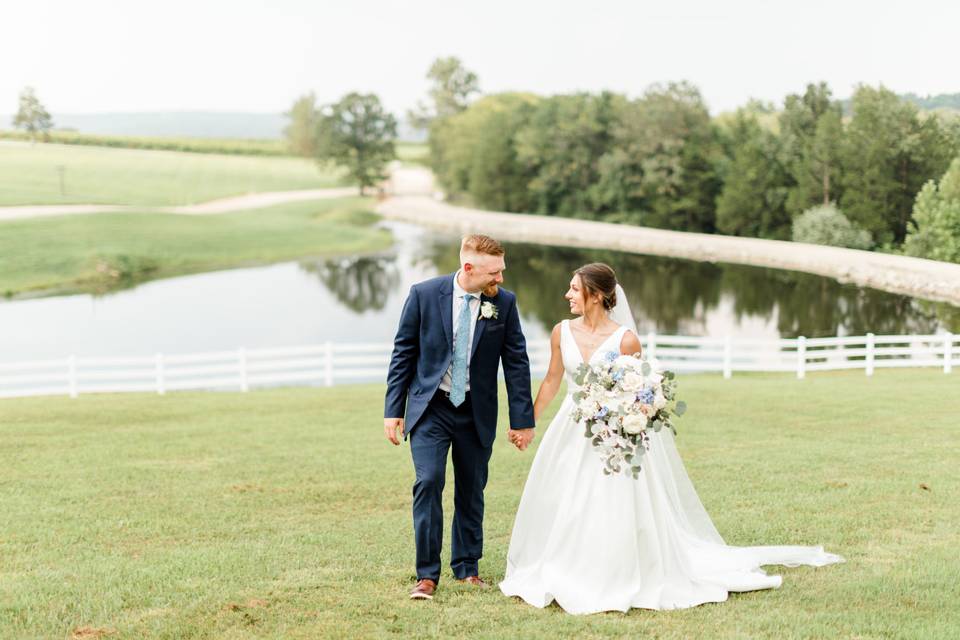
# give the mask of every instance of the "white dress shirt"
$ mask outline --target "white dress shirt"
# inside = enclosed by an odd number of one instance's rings
[[[472,344],[479,312],[481,291],[470,293],[475,297],[470,301],[471,315],[467,352],[467,368],[466,391],[470,391],[470,375],[469,366],[472,353]],[[458,330],[458,318],[464,301],[462,297],[468,293],[459,284],[458,279],[461,272],[459,270],[454,278],[452,300],[452,320],[453,344],[455,344]],[[444,375],[439,386],[441,390],[449,392],[452,386],[452,370],[453,364],[451,358],[451,363]]]

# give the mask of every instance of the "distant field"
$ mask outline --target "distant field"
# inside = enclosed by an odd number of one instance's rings
[[[285,157],[264,157],[49,144],[34,144],[15,142],[0,142],[0,205],[57,204],[80,203],[156,206],[189,204],[252,192],[320,188],[347,185],[342,171],[332,167],[321,171],[315,162],[305,158]],[[63,167],[65,190],[61,193],[59,167]]]
[[[396,152],[398,160],[407,163],[425,164],[429,154],[429,148],[426,143],[404,142],[398,142],[396,145]]]
[[[204,153],[251,155],[286,156],[290,154],[284,141],[279,139],[227,139],[184,137],[112,135],[93,134],[70,131],[54,131],[49,133],[49,142],[62,144],[179,151],[186,151]],[[0,139],[30,141],[30,137],[26,132],[20,131],[0,130]]]

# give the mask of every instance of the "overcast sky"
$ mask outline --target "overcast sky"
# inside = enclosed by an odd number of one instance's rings
[[[801,91],[808,81],[827,80],[837,97],[848,97],[857,83],[883,84],[896,91],[928,94],[960,92],[960,78],[956,72],[960,2],[942,0],[887,1],[805,0],[801,2],[707,0],[633,1],[500,0],[393,2],[382,0],[166,0],[157,3],[133,0],[25,1],[3,4],[0,21],[0,113],[13,113],[21,87],[31,84],[51,112],[204,110],[275,112],[286,110],[298,95],[315,90],[321,103],[332,101],[353,90],[376,92],[390,110],[401,114],[426,92],[425,72],[435,57],[454,54],[479,75],[483,91],[528,90],[543,94],[608,89],[636,96],[653,82],[687,79],[700,87],[713,113],[731,109],[753,97],[780,103],[787,93]]]

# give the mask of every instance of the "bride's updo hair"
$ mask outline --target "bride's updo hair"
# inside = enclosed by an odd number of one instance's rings
[[[616,274],[610,266],[604,263],[590,263],[577,269],[574,273],[579,276],[586,296],[600,295],[604,309],[610,311],[617,305],[616,287],[617,283]]]

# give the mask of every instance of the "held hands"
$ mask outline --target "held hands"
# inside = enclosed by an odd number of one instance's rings
[[[399,445],[403,433],[404,423],[404,418],[384,418],[384,432],[387,439],[394,445]]]
[[[515,445],[520,451],[524,451],[529,445],[533,441],[535,433],[533,428],[526,429],[509,429],[507,435],[507,436],[511,443]]]

